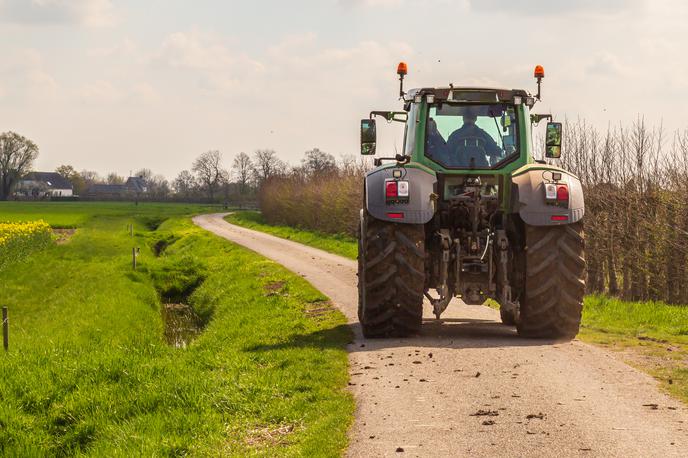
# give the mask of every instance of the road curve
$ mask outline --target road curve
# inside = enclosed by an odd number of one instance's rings
[[[325,294],[342,310],[355,330],[356,340],[349,346],[350,356],[351,389],[357,402],[356,421],[350,433],[349,456],[360,457],[386,456],[544,456],[614,456],[619,457],[688,456],[688,409],[679,402],[658,391],[656,381],[618,360],[613,354],[577,341],[562,344],[517,338],[514,329],[500,324],[498,313],[490,308],[452,303],[440,322],[435,322],[426,306],[426,321],[420,336],[406,339],[365,340],[361,337],[357,317],[356,262],[290,241],[229,224],[222,219],[225,214],[195,216],[194,224],[271,259],[304,277]]]

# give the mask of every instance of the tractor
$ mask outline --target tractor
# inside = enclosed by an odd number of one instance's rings
[[[522,337],[570,340],[579,332],[585,284],[584,236],[583,231],[584,201],[580,180],[568,171],[533,156],[533,126],[546,119],[544,157],[554,159],[561,157],[562,125],[545,114],[530,114],[540,98],[544,67],[536,65],[537,95],[520,89],[477,88],[458,86],[413,89],[405,92],[403,87],[408,65],[402,62],[397,68],[403,111],[373,111],[360,124],[361,155],[375,155],[377,139],[376,118],[405,124],[403,150],[393,157],[375,157],[375,167],[365,175],[358,242],[359,318],[365,338],[410,336],[420,332],[425,297],[438,320],[455,296],[469,306],[491,300],[499,304],[502,323],[515,327]]]

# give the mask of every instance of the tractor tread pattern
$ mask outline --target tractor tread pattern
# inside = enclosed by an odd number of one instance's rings
[[[573,224],[561,226],[526,226],[526,279],[525,292],[521,299],[519,320],[517,327],[519,335],[532,338],[573,339],[579,331],[585,288],[585,267],[583,230],[582,221]]]
[[[363,334],[367,338],[392,337],[404,337],[419,332],[422,321],[422,310],[425,274],[425,262],[424,229],[423,225],[392,223],[378,220],[366,214],[365,237],[359,237],[359,308],[358,312]]]

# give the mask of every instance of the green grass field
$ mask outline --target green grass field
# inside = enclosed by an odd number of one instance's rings
[[[579,338],[584,341],[603,346],[615,351],[628,352],[628,362],[656,376],[667,391],[688,402],[688,316],[688,306],[674,306],[656,302],[628,302],[602,296],[586,296],[584,303],[583,318]],[[267,225],[258,212],[236,212],[226,218],[229,222],[300,242],[315,247],[351,258],[356,260],[357,250],[356,241],[352,239],[296,229],[288,227]],[[496,302],[488,300],[488,305],[497,308]]]
[[[224,218],[229,222],[244,227],[261,231],[283,238],[288,239],[317,248],[355,260],[357,257],[357,242],[354,238],[344,235],[338,235],[328,234],[312,231],[297,229],[287,226],[269,225],[258,211],[237,211]]]
[[[95,217],[115,217],[138,218],[139,222],[149,224],[157,218],[164,218],[208,211],[214,209],[219,211],[219,206],[214,207],[189,204],[143,203],[136,205],[130,202],[0,202],[0,221],[8,221],[12,222],[42,219],[47,222],[54,228],[76,228],[82,225],[88,220]]]
[[[197,206],[146,204],[46,203],[42,204],[0,203],[0,220],[22,220],[42,218],[60,227],[79,227],[72,239],[65,244],[51,246],[6,269],[1,275],[0,304],[10,306],[10,351],[0,356],[0,456],[58,455],[115,456],[246,456],[339,456],[344,448],[355,405],[346,388],[348,378],[345,345],[352,338],[343,316],[335,310],[322,312],[326,298],[299,277],[272,262],[193,226],[189,215],[207,210]],[[204,329],[188,346],[179,348],[166,344],[160,303],[164,300],[192,304]],[[141,247],[138,271],[131,271],[131,247]],[[135,224],[135,238],[128,236],[126,225]]]

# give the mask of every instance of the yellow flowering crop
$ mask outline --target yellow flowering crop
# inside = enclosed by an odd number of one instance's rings
[[[39,220],[38,221],[22,222],[15,223],[9,222],[0,222],[0,270],[12,263],[24,258],[34,251],[42,249],[52,242],[52,231],[50,226],[45,221]]]

